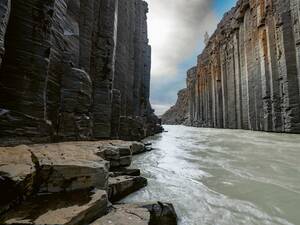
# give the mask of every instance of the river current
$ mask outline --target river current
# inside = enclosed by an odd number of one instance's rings
[[[167,132],[145,139],[153,144],[154,151],[135,157],[132,168],[140,168],[142,173],[148,180],[148,186],[126,198],[123,202],[141,202],[158,200],[173,203],[179,218],[179,225],[239,225],[243,224],[250,225],[300,225],[300,135],[257,132],[238,130],[230,130],[186,127],[182,126],[165,126]]]

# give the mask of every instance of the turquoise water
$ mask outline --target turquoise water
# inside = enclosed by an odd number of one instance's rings
[[[149,184],[145,189],[131,195],[123,201],[127,202],[139,202],[160,200],[174,203],[181,225],[238,225],[242,224],[255,225],[300,224],[300,135],[280,134],[235,130],[210,129],[179,126],[164,126],[168,132],[146,139],[153,143],[154,151],[135,157],[132,167],[140,168],[144,176],[148,178]]]

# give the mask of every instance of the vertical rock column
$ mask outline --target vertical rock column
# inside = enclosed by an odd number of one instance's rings
[[[50,69],[53,80],[57,80],[60,84],[58,88],[60,91],[59,99],[57,99],[57,86],[52,81],[52,87],[48,87],[49,99],[49,112],[53,113],[52,119],[54,122],[57,115],[57,122],[55,125],[56,131],[56,135],[59,140],[86,140],[91,138],[92,134],[92,122],[90,110],[92,99],[92,83],[89,75],[85,70],[89,69],[87,61],[90,49],[85,42],[87,37],[91,37],[91,32],[88,27],[82,26],[82,21],[88,20],[92,22],[94,17],[87,17],[85,11],[81,10],[82,7],[91,7],[92,0],[89,5],[81,4],[80,0],[66,1],[61,0],[56,2],[55,13],[55,23],[53,27],[53,42],[54,42],[52,54],[50,60],[51,65]],[[58,102],[58,114],[55,114],[55,109]],[[88,48],[82,48],[83,45]],[[54,111],[51,110],[53,107]]]
[[[119,0],[118,11],[118,26],[117,37],[116,62],[116,66],[114,82],[114,88],[119,90],[121,93],[121,116],[133,116],[133,92],[134,86],[135,64],[134,40],[135,28],[135,0]]]
[[[93,39],[93,50],[91,64],[91,76],[93,83],[93,108],[92,106],[94,126],[93,129],[93,134],[95,138],[109,138],[111,134],[112,106],[112,91],[115,72],[115,61],[116,45],[118,1],[116,0],[101,0],[96,2],[96,9],[100,9],[95,16],[97,17]]]
[[[299,79],[298,81],[300,71],[298,71],[297,64],[297,51],[295,43],[296,36],[294,32],[293,24],[295,23],[292,17],[291,4],[294,1],[276,1],[277,5],[278,18],[279,26],[276,27],[279,33],[279,40],[278,47],[281,51],[279,57],[279,68],[283,81],[282,88],[283,86],[283,110],[284,130],[287,132],[300,132],[300,107],[299,84]]]
[[[188,104],[189,110],[188,108],[189,114],[190,124],[193,125],[195,120],[195,115],[197,106],[196,103],[196,72],[197,68],[195,67],[194,67],[187,71],[187,89],[188,93],[189,105]]]
[[[0,2],[0,19],[1,17],[0,26],[0,66],[1,68],[2,60],[5,51],[4,44],[6,31],[10,14],[10,9],[11,1],[9,0],[4,0]]]
[[[51,124],[47,120],[47,113],[46,108],[47,104],[46,95],[49,75],[48,72],[51,43],[51,31],[54,1],[45,1],[33,0],[29,1],[15,0],[11,2],[11,10],[10,17],[4,43],[6,50],[2,62],[0,73],[0,108],[3,109],[0,118],[2,137],[7,135],[13,138],[29,139],[36,138],[40,140],[49,140],[52,132],[49,126]],[[7,14],[3,14],[5,19],[3,22],[7,23]],[[3,1],[1,1],[1,10],[3,13]],[[4,30],[2,26],[2,35]]]
[[[133,116],[141,116],[146,110],[148,106],[150,79],[150,71],[151,57],[150,59],[151,49],[149,45],[148,46],[147,18],[146,14],[148,13],[148,6],[146,2],[142,1],[135,1],[135,22],[134,45],[134,52],[135,64],[134,75],[133,98],[133,105],[134,109]]]

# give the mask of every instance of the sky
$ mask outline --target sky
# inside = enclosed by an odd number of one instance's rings
[[[190,68],[196,65],[197,54],[198,56],[204,48],[204,37],[205,31],[212,35],[224,13],[236,4],[236,0],[145,0],[149,3],[148,24],[149,41],[152,48],[151,90],[151,101],[152,105],[155,110],[157,115],[161,115],[175,103],[177,99],[177,92],[186,86],[186,71]]]

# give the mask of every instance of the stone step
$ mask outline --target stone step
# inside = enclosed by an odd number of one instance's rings
[[[1,218],[0,219],[0,224],[7,225],[76,225],[87,224],[106,214],[107,212],[108,201],[106,191],[94,189],[92,190],[84,190],[43,195],[33,197],[24,202],[19,206],[10,211]]]
[[[119,200],[136,191],[146,186],[147,186],[147,179],[143,177],[139,176],[119,176],[117,177],[110,177],[108,180],[109,190],[108,192],[109,200],[113,202],[119,201]]]

